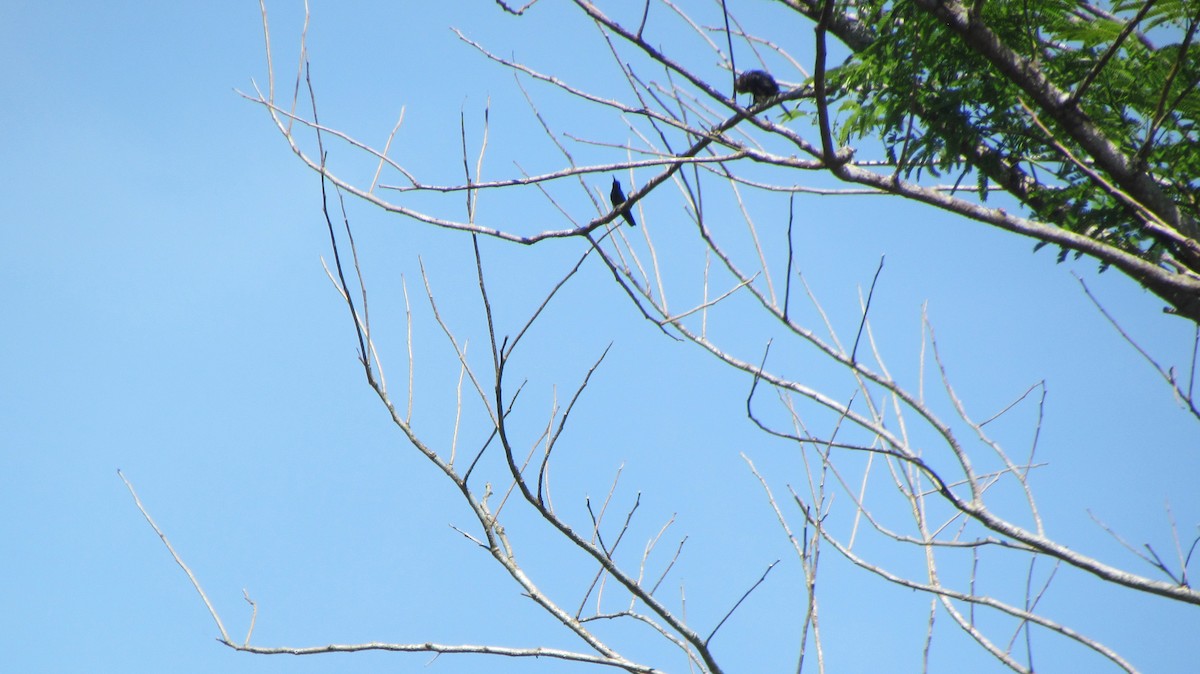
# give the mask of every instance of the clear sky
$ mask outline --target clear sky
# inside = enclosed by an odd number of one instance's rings
[[[250,624],[243,589],[260,605],[253,642],[266,646],[425,641],[584,648],[531,604],[487,556],[450,528],[472,523],[453,490],[404,442],[363,380],[345,311],[320,265],[329,255],[317,177],[295,159],[263,110],[237,94],[267,80],[257,3],[80,3],[11,1],[0,4],[4,207],[0,316],[0,668],[13,672],[582,671],[580,665],[453,656],[366,653],[304,657],[241,655],[215,642],[216,627],[186,579],[137,510],[115,471],[121,469],[198,577],[236,639]],[[1110,563],[1153,574],[1092,524],[1088,509],[1135,544],[1173,551],[1167,501],[1186,543],[1200,518],[1200,441],[1165,385],[1083,297],[1074,270],[1158,360],[1186,371],[1194,328],[1161,312],[1162,303],[1123,277],[1086,262],[1055,265],[1052,251],[960,219],[890,200],[802,198],[796,258],[845,339],[857,328],[857,294],[887,255],[873,310],[877,337],[897,377],[915,385],[925,301],[957,393],[983,419],[1043,380],[1049,393],[1038,448],[1038,494],[1051,533]],[[614,347],[587,392],[556,467],[555,502],[582,528],[584,495],[601,500],[621,465],[620,506],[642,500],[627,552],[633,554],[675,514],[666,549],[688,536],[686,551],[667,583],[673,600],[685,586],[690,617],[709,630],[773,560],[784,560],[713,641],[737,671],[779,671],[793,666],[800,597],[798,565],[740,454],[768,470],[777,494],[804,480],[793,450],[756,432],[743,414],[750,381],[644,322],[596,260],[590,260],[513,363],[528,383],[519,420],[530,447],[556,395],[561,404],[610,341]],[[489,3],[314,3],[308,43],[322,121],[380,146],[405,108],[395,154],[434,183],[459,179],[459,112],[478,148],[480,119],[490,99],[491,136],[485,178],[552,170],[561,160],[531,128],[528,109],[510,74],[455,38],[451,25],[492,48],[579,83],[610,64],[594,29],[555,2],[516,20]],[[458,366],[431,314],[417,267],[420,255],[444,314],[486,370],[486,344],[467,236],[428,228],[351,201],[391,386],[401,392],[405,376],[402,281],[414,305],[419,427],[441,447],[450,441]],[[928,598],[882,584],[827,552],[823,582],[837,588],[822,609],[830,659],[847,671],[918,670]],[[1062,572],[1045,601],[1049,614],[1107,641],[1147,672],[1185,671],[1200,613]],[[510,335],[583,246],[572,240],[525,249],[484,241],[501,333]],[[579,601],[571,551],[520,520],[523,560],[571,608]],[[642,230],[654,231],[666,268],[699,277],[695,263],[670,258],[672,234],[687,224],[675,192],[641,203]],[[280,87],[292,86],[304,6],[298,1],[269,4]],[[484,201],[480,217],[522,231],[568,227],[545,202]],[[591,123],[543,87],[529,86],[556,128],[627,142],[631,137],[611,116]],[[771,329],[734,323],[721,329],[746,358],[759,358]],[[963,641],[942,615],[934,671],[957,671]],[[1046,671],[1069,671],[1077,653],[1043,637],[1036,652]],[[1029,446],[1034,408],[1025,405],[1002,433],[1015,446]],[[469,400],[459,450],[472,451],[487,437]],[[339,145],[330,160],[360,181],[370,168]],[[782,368],[802,379],[816,357],[784,350]],[[623,152],[574,146],[585,162],[620,161]],[[653,650],[644,634],[619,642],[634,657]],[[429,206],[463,217],[457,195]],[[587,199],[575,199],[583,220],[597,215]],[[763,27],[779,17],[745,9]],[[777,202],[758,206],[765,215],[785,213]]]

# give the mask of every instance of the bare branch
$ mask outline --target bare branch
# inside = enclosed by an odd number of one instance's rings
[[[168,550],[176,563],[185,573],[205,605],[217,626],[223,643],[232,645],[226,631],[218,614],[194,574],[175,550],[169,540],[150,515],[143,505],[129,480],[125,478],[122,471],[118,469],[117,473],[128,489],[137,507]]]

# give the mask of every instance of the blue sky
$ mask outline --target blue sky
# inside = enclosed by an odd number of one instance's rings
[[[448,526],[470,527],[470,513],[388,421],[356,363],[354,334],[320,264],[329,254],[317,178],[294,158],[262,109],[236,94],[266,80],[259,9],[255,3],[92,5],[10,2],[0,8],[6,100],[0,111],[5,140],[0,385],[1,538],[0,646],[11,671],[245,672],[294,671],[582,671],[561,663],[377,653],[299,658],[238,654],[215,642],[216,628],[189,584],[134,506],[116,472],[121,468],[202,583],[236,639],[249,627],[243,588],[260,606],[253,642],[263,646],[429,641],[583,648],[535,608],[488,558]],[[1167,500],[1187,542],[1196,530],[1200,457],[1194,423],[1173,402],[1169,391],[1085,299],[1070,271],[1077,272],[1155,357],[1186,370],[1194,330],[1125,278],[1086,262],[1055,265],[1051,250],[1031,255],[1032,243],[944,214],[890,200],[801,197],[796,258],[845,339],[857,326],[857,294],[887,255],[873,310],[877,336],[896,378],[914,383],[920,347],[922,305],[925,301],[957,394],[985,418],[1043,379],[1048,391],[1035,485],[1051,534],[1109,562],[1151,574],[1092,524],[1087,509],[1135,543],[1171,551]],[[674,516],[668,548],[687,535],[686,552],[666,584],[686,587],[689,616],[709,630],[773,560],[784,560],[713,641],[735,669],[769,672],[793,665],[798,595],[796,563],[740,453],[769,473],[777,494],[803,479],[793,450],[756,432],[743,415],[749,380],[652,328],[593,259],[555,302],[512,365],[528,383],[517,422],[530,445],[556,396],[561,403],[608,344],[613,348],[585,395],[555,467],[555,502],[583,527],[583,498],[601,499],[622,465],[617,501],[626,508],[642,494],[630,555]],[[459,111],[477,148],[483,108],[490,100],[492,128],[485,174],[500,178],[559,166],[508,73],[456,39],[450,25],[495,49],[615,96],[618,92],[595,31],[571,11],[548,5],[516,20],[489,3],[314,3],[308,43],[322,121],[380,145],[405,107],[395,153],[435,183],[459,178]],[[486,339],[467,236],[428,228],[350,201],[391,386],[401,392],[405,376],[403,282],[414,305],[418,428],[442,447],[450,439],[458,365],[432,317],[420,278],[419,255],[445,316],[485,368]],[[822,618],[831,662],[850,672],[918,668],[928,598],[876,582],[826,550],[830,591]],[[1048,613],[1108,641],[1145,671],[1181,671],[1197,612],[1062,572],[1046,601]],[[509,335],[583,248],[574,240],[525,249],[484,240],[499,331]],[[530,522],[514,515],[524,560],[571,607],[588,568]],[[671,257],[685,217],[674,192],[643,201],[640,216],[672,273],[698,280],[697,260]],[[529,86],[555,126],[626,143],[628,133],[611,117],[590,120],[545,87]],[[303,13],[300,2],[269,4],[280,86],[290,88]],[[526,192],[526,201],[484,200],[480,217],[520,229],[565,228],[552,209]],[[772,329],[730,313],[718,330],[747,358],[759,357]],[[952,671],[971,652],[946,624],[934,671]],[[809,355],[780,346],[781,367],[797,377],[832,377]],[[1078,653],[1042,639],[1038,669],[1065,671]],[[999,432],[1016,447],[1030,441],[1033,415],[1027,405]],[[662,652],[645,635],[603,627],[632,656]],[[472,399],[459,443],[466,453],[485,437]],[[370,168],[342,145],[330,160],[357,180]],[[584,161],[620,161],[615,150],[577,148]],[[763,219],[786,216],[786,202],[754,204]],[[751,7],[745,16],[767,26],[781,16]],[[462,218],[459,196],[430,204]],[[595,217],[591,203],[576,195],[582,218]]]

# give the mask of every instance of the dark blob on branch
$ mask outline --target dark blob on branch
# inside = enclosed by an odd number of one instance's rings
[[[760,70],[752,70],[741,73],[735,80],[735,93],[749,93],[753,98],[753,103],[757,105],[773,98],[779,94],[779,86],[773,77],[767,72]]]
[[[627,200],[618,181],[614,176],[610,193],[610,199],[614,209],[618,208]],[[630,208],[624,208],[621,212],[627,222],[632,226],[636,226],[636,222]]]

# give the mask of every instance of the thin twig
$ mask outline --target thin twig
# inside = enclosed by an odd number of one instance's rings
[[[767,576],[774,567],[778,564],[780,560],[774,560],[764,571],[762,575],[741,597],[716,625],[704,642],[706,647],[722,626],[753,591],[764,582]]]
[[[133,486],[118,468],[117,473],[131,494],[136,506],[162,541],[172,556],[175,562],[182,568],[204,603],[217,626],[221,636],[221,641],[229,645],[233,645],[229,638],[227,633],[217,612],[208,598],[195,575],[175,550],[166,535],[155,522],[140,500]]]

